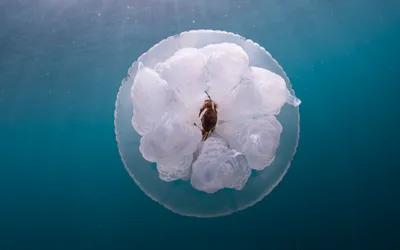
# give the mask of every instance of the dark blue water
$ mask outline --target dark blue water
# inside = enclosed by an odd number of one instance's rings
[[[348,1],[287,0],[209,1],[170,0],[146,1],[109,0],[59,1],[52,0],[10,1],[0,1],[0,249],[289,249],[400,249],[400,202],[398,150],[400,117],[397,105],[399,86],[400,2],[392,0]],[[166,37],[185,30],[200,29],[223,29],[237,33],[260,43],[278,60],[290,78],[297,95],[303,102],[300,107],[301,131],[299,147],[288,173],[278,187],[263,201],[246,210],[227,217],[212,219],[197,219],[176,215],[151,200],[134,184],[125,170],[119,156],[114,134],[113,115],[115,100],[119,85],[131,63],[151,46]]]

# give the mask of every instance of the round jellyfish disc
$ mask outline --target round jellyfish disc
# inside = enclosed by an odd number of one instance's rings
[[[289,80],[282,68],[265,49],[259,45],[236,34],[223,31],[205,30],[193,30],[170,37],[157,44],[141,56],[128,70],[128,76],[123,80],[117,97],[115,113],[115,131],[120,154],[125,167],[128,172],[137,185],[151,198],[173,212],[186,216],[205,217],[215,217],[227,215],[247,208],[259,202],[275,188],[282,179],[289,167],[297,148],[299,136],[299,111],[298,106],[300,102],[295,96]],[[185,48],[207,49],[207,45],[224,43],[235,44],[241,47],[248,56],[243,60],[247,60],[250,67],[265,69],[274,73],[284,79],[288,93],[288,97],[281,109],[271,110],[280,124],[281,135],[275,154],[270,160],[270,165],[258,171],[252,170],[251,174],[244,187],[240,190],[225,188],[211,194],[197,190],[191,185],[190,176],[173,181],[166,181],[161,179],[155,163],[147,162],[141,154],[139,149],[141,137],[133,126],[134,102],[131,97],[132,88],[138,69],[144,66],[157,71],[160,62],[164,62],[179,50]],[[164,81],[150,75],[152,84],[156,86],[165,86]],[[149,114],[137,112],[138,117],[145,117]],[[142,135],[145,129],[139,131]],[[268,91],[267,85],[264,91]],[[153,101],[162,102],[158,99]],[[168,98],[167,93],[164,99]]]

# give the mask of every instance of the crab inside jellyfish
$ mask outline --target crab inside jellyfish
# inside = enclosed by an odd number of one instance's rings
[[[268,194],[279,182],[287,171],[297,146],[299,127],[299,117],[298,108],[300,101],[294,94],[289,81],[282,69],[272,57],[260,46],[235,34],[219,31],[201,30],[185,32],[162,41],[140,57],[130,68],[128,77],[124,79],[116,102],[115,124],[120,153],[126,168],[134,180],[146,194],[169,209],[180,214],[202,217],[225,215],[245,208],[254,204]],[[205,103],[211,99],[213,103],[212,108],[218,117],[211,131],[207,126],[206,114],[211,108],[206,108]]]

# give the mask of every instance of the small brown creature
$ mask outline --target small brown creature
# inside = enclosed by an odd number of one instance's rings
[[[201,109],[200,108],[199,116],[201,120],[202,126],[202,128],[200,128],[202,132],[202,136],[203,141],[207,139],[208,137],[215,129],[217,122],[218,111],[217,110],[218,106],[211,98],[207,92],[205,92],[209,98],[205,100],[203,105]]]

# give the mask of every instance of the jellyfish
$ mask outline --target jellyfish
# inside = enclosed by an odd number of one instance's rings
[[[128,70],[128,75],[122,82],[117,97],[114,117],[115,131],[120,155],[127,172],[143,192],[155,201],[172,211],[185,216],[206,217],[225,216],[245,209],[259,202],[277,186],[289,168],[298,144],[299,134],[299,106],[301,102],[296,96],[288,78],[282,68],[263,47],[254,42],[239,35],[223,31],[207,30],[192,30],[164,39],[138,58]]]

